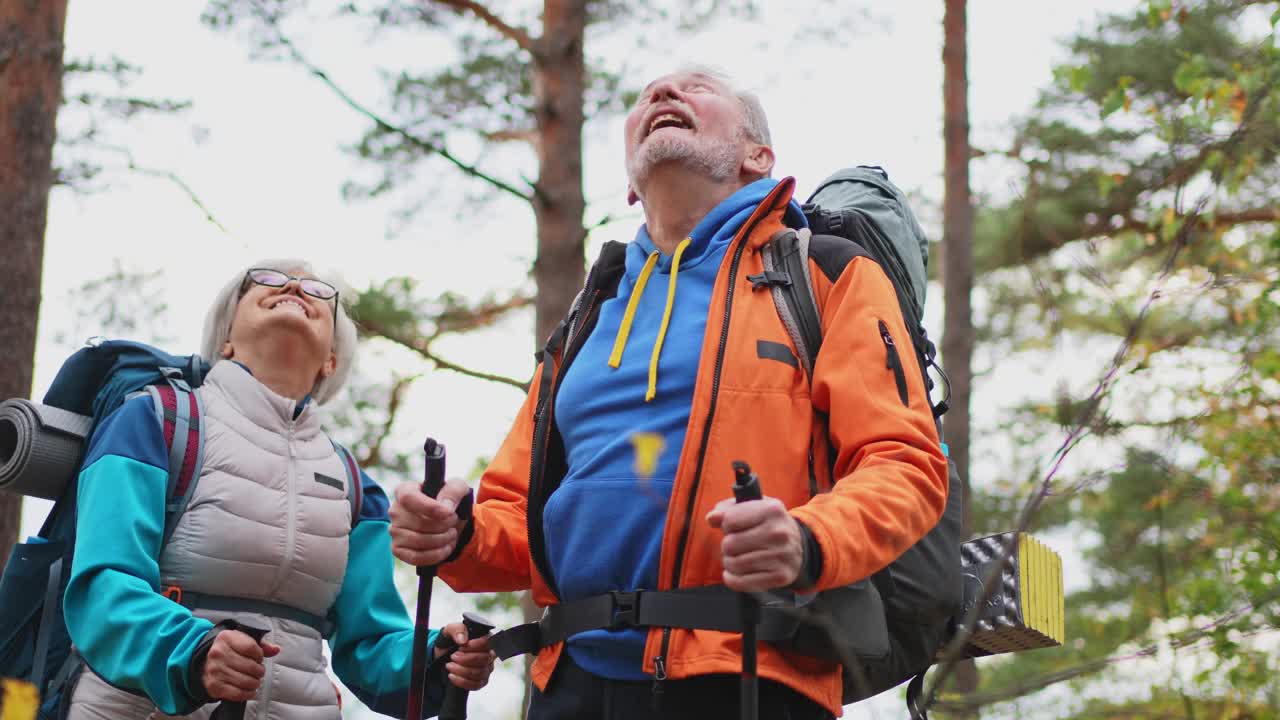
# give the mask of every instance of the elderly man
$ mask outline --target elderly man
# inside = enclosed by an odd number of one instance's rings
[[[657,79],[646,87],[624,124],[630,203],[641,202],[646,220],[631,243],[606,245],[569,320],[548,342],[527,400],[481,483],[472,522],[461,524],[453,511],[470,490],[453,482],[433,501],[411,483],[398,488],[391,533],[397,558],[423,566],[450,560],[439,572],[458,591],[532,590],[536,603],[550,608],[528,650],[536,651],[530,719],[731,717],[736,711],[743,641],[724,617],[732,614],[733,591],[798,590],[813,592],[853,583],[883,568],[930,530],[941,515],[947,495],[946,464],[915,355],[905,351],[898,366],[885,361],[888,348],[910,344],[892,286],[880,267],[866,257],[810,257],[810,271],[823,319],[824,345],[809,379],[768,292],[753,290],[763,268],[760,249],[785,228],[804,226],[792,179],[770,180],[775,158],[760,101],[712,71],[691,67]],[[767,644],[759,651],[760,717],[825,718],[840,714],[841,682],[838,665]],[[748,461],[761,478],[763,500],[733,503],[734,460]]]

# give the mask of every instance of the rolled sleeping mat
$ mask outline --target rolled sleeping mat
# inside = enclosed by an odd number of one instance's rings
[[[1027,533],[1006,532],[962,543],[962,572],[965,583],[963,610],[958,617],[964,617],[977,602],[983,601],[973,633],[965,647],[964,656],[979,657],[1061,645],[1065,638],[1065,607],[1062,562],[1058,554]],[[999,566],[991,591],[984,594],[983,581],[997,562]],[[1003,548],[1011,542],[1012,552],[1001,559]]]
[[[57,500],[77,469],[79,459],[92,424],[93,418],[15,397],[0,403],[0,491],[53,500]]]

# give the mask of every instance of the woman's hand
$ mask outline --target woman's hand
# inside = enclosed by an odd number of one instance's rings
[[[467,632],[462,622],[448,624],[440,631],[455,640],[458,644],[445,668],[449,681],[457,687],[470,691],[479,690],[485,686],[494,668],[495,654],[490,650],[488,636],[467,641]],[[438,659],[450,651],[436,647],[434,657]]]
[[[213,700],[247,701],[253,698],[265,674],[264,658],[274,657],[282,650],[279,646],[264,640],[260,644],[247,634],[233,630],[225,630],[217,634],[207,654],[201,678],[206,691]]]

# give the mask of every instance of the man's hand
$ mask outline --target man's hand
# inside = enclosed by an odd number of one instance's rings
[[[732,497],[721,501],[707,516],[708,524],[725,532],[721,545],[724,583],[730,589],[741,592],[760,592],[788,586],[796,581],[802,568],[804,559],[803,538],[799,525],[779,499],[766,497],[760,500],[737,503]]]
[[[396,499],[390,511],[392,547],[394,556],[411,565],[422,567],[438,565],[452,554],[462,528],[462,523],[455,512],[458,503],[471,492],[467,483],[451,479],[445,485],[435,500],[422,493],[420,484],[407,482],[398,486],[395,493]]]
[[[445,667],[450,682],[460,688],[470,691],[477,691],[485,686],[494,668],[495,654],[489,649],[489,637],[487,636],[468,641],[466,629],[462,622],[446,625],[441,631],[455,640],[459,645]],[[449,651],[435,647],[435,657],[439,658]]]
[[[214,700],[247,701],[253,698],[265,674],[264,658],[274,657],[282,650],[279,646],[264,640],[260,644],[247,634],[233,630],[225,630],[218,633],[209,649],[204,665],[201,679],[207,693]]]

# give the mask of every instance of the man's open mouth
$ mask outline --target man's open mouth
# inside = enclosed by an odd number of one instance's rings
[[[673,112],[664,112],[656,115],[652,118],[647,129],[646,136],[651,134],[661,129],[668,128],[691,129],[692,124],[683,117]]]

